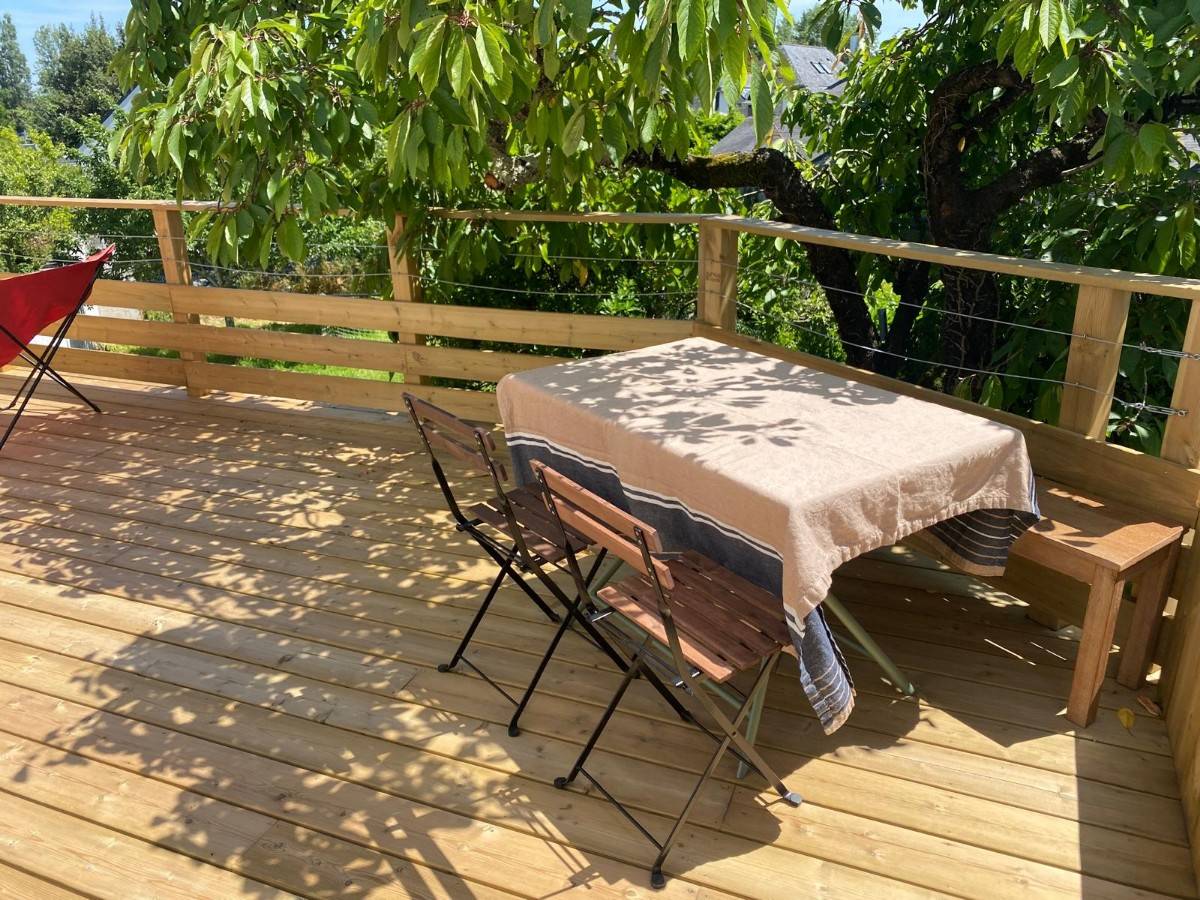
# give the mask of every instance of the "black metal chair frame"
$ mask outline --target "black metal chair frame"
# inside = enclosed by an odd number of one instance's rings
[[[88,398],[53,368],[51,364],[71,326],[90,297],[101,268],[99,266],[72,312],[65,316],[40,355],[28,344],[18,339],[7,327],[0,325],[0,332],[19,349],[19,357],[30,366],[30,371],[8,402],[0,409],[1,413],[17,408],[0,438],[0,450],[4,447],[37,390],[43,378],[47,376],[79,399],[97,413],[101,412],[100,407]]]
[[[701,791],[727,751],[757,771],[783,800],[793,807],[801,806],[802,796],[789,790],[740,729],[765,681],[774,669],[782,650],[778,649],[763,660],[753,684],[741,697],[742,702],[730,719],[701,684],[701,676],[686,659],[672,614],[669,592],[664,589],[657,573],[655,561],[664,562],[680,554],[653,553],[643,529],[635,526],[634,535],[642,555],[643,571],[654,587],[658,613],[661,619],[677,678],[673,683],[702,707],[719,731],[714,731],[689,715],[690,720],[718,745],[667,836],[660,840],[588,770],[585,764],[633,680],[641,676],[652,676],[650,650],[655,640],[648,634],[635,652],[620,683],[568,774],[554,779],[555,788],[567,789],[581,773],[659,851],[651,867],[651,886],[657,889],[666,886],[662,866],[688,818]],[[570,503],[569,499],[558,496],[549,485],[541,467],[535,467],[535,473],[554,519],[565,534],[566,527],[559,513],[558,502]],[[567,546],[567,566],[580,590],[585,589],[582,573],[572,548]]]
[[[514,705],[519,702],[465,655],[466,651],[505,579],[510,579],[551,622],[558,622],[560,617],[527,582],[518,569],[531,554],[523,545],[521,532],[502,486],[502,482],[488,448],[486,438],[481,429],[473,429],[479,451],[492,479],[499,507],[512,528],[514,540],[511,546],[503,544],[483,529],[483,520],[470,518],[463,512],[451,486],[411,396],[406,394],[403,401],[415,426],[423,448],[430,460],[434,475],[459,532],[469,535],[497,565],[498,570],[473,618],[449,661],[438,665],[439,672],[450,672],[462,661]]]
[[[509,735],[516,738],[520,733],[519,720],[530,702],[549,662],[565,631],[574,623],[581,627],[586,638],[623,670],[629,666],[628,662],[581,611],[580,607],[606,555],[604,549],[598,553],[582,583],[581,593],[570,599],[546,570],[543,562],[525,543],[522,529],[504,489],[504,479],[491,453],[486,434],[481,428],[472,429],[478,452],[486,466],[498,506],[507,521],[513,541],[511,547],[502,544],[482,529],[483,521],[469,517],[462,511],[412,401],[415,397],[405,394],[405,405],[417,429],[423,448],[430,459],[435,477],[459,532],[469,534],[499,567],[499,571],[449,662],[438,665],[439,672],[450,672],[462,661],[515,706],[508,728]],[[519,700],[511,695],[464,655],[506,576],[514,581],[548,618],[559,625],[547,651]],[[566,615],[561,617],[551,609],[521,574],[533,574],[565,610]],[[690,714],[656,676],[651,681],[682,718],[690,721]]]

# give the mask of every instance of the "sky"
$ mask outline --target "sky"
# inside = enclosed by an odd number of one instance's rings
[[[109,28],[123,24],[129,9],[129,0],[90,0],[83,2],[76,0],[50,0],[0,0],[0,15],[9,14],[13,20],[24,53],[32,69],[35,62],[33,43],[34,32],[41,26],[65,23],[77,28],[85,26],[93,14],[102,17]]]
[[[101,16],[110,28],[123,23],[129,8],[128,0],[90,0],[83,2],[76,0],[59,0],[55,3],[44,0],[0,0],[0,15],[8,12],[13,18],[24,53],[32,68],[34,64],[33,33],[42,25],[64,23],[76,27],[84,26],[93,14]],[[883,0],[879,4],[883,18],[882,36],[886,37],[905,27],[918,25],[924,19],[919,11],[905,11],[897,0]],[[808,6],[808,2],[797,2],[792,5],[797,11]]]

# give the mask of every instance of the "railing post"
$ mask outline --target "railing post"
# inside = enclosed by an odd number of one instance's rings
[[[192,277],[188,255],[185,230],[180,209],[154,208],[152,212],[155,231],[166,283],[170,285],[192,285]],[[202,397],[205,392],[194,386],[190,373],[195,363],[204,361],[204,355],[195,351],[181,351],[180,355],[183,365],[185,387],[190,397]],[[173,322],[199,324],[199,316],[194,314],[182,314],[172,310]],[[174,308],[173,291],[168,293]]]
[[[1179,410],[1186,410],[1186,415],[1168,416],[1160,455],[1164,458],[1191,468],[1200,466],[1200,360],[1183,358],[1179,362],[1173,390],[1171,406]],[[1189,316],[1182,349],[1186,353],[1200,353],[1200,301],[1192,300],[1190,304]]]
[[[698,227],[698,293],[696,318],[699,323],[731,331],[736,329],[739,233],[711,220],[702,220]]]
[[[1101,440],[1105,437],[1119,366],[1131,295],[1129,291],[1080,285],[1077,297],[1072,337],[1070,343],[1059,425],[1064,428]]]
[[[404,238],[406,226],[406,217],[398,214],[395,219],[394,225],[387,233],[387,243],[390,269],[394,300],[400,302],[423,302],[423,293],[419,278],[419,269],[409,248],[404,247]],[[423,345],[425,341],[424,335],[401,331],[398,335],[400,343],[415,346]],[[412,357],[412,351],[403,354],[406,361],[404,375],[406,383],[423,384],[427,381],[424,376],[412,374],[408,371],[408,362]]]

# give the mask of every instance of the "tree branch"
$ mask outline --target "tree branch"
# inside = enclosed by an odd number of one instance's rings
[[[1162,104],[1163,112],[1163,121],[1174,122],[1189,116],[1200,115],[1200,94],[1195,93],[1186,95],[1172,95],[1164,99]]]
[[[626,165],[660,171],[693,188],[705,189],[757,187],[763,191],[779,212],[779,220],[790,223],[836,231],[836,223],[816,190],[787,155],[774,148],[761,148],[750,152],[676,158],[656,152],[635,151],[625,159]],[[825,292],[842,338],[847,342],[868,347],[875,345],[876,335],[867,307],[859,295],[861,290],[853,257],[846,251],[838,248],[804,245],[813,273],[822,285],[831,289]],[[855,365],[872,365],[870,352],[846,346],[847,356]]]
[[[1079,134],[1056,145],[1039,150],[1019,162],[985,186],[969,192],[969,200],[980,215],[995,217],[1010,208],[1033,191],[1061,183],[1073,172],[1092,161],[1090,154],[1093,146],[1103,132],[1103,126],[1092,125]]]

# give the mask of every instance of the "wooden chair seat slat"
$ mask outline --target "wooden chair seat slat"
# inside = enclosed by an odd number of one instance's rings
[[[783,644],[789,644],[791,639],[785,622],[782,617],[780,598],[751,582],[709,558],[689,550],[683,556],[684,561],[698,573],[706,578],[716,588],[737,594],[760,610],[766,617],[763,621],[769,623],[777,623],[777,631],[773,636],[778,637]]]
[[[549,519],[539,495],[526,488],[518,488],[506,493],[518,524],[522,530],[522,537],[528,550],[545,564],[556,564],[565,558],[566,552],[558,537],[559,527]],[[466,509],[467,514],[512,537],[510,523],[495,501],[488,500]],[[571,539],[577,553],[586,548],[589,542],[580,535],[572,534]]]
[[[753,666],[766,656],[790,642],[779,602],[761,589],[749,584],[750,590],[760,595],[750,601],[736,576],[697,554],[685,553],[682,557],[667,563],[676,582],[671,594],[671,608],[683,652],[689,663],[715,681],[724,682],[738,672]],[[600,590],[599,598],[664,644],[668,639],[659,613],[654,587],[644,575],[635,575]],[[760,601],[773,600],[769,609]]]
[[[722,577],[728,570],[701,572],[695,564],[704,558],[688,552],[672,568],[678,584],[687,588],[683,600],[685,606],[694,606],[698,615],[711,619],[716,628],[733,630],[746,645],[758,653],[770,652],[790,640],[784,620],[781,602],[776,598],[770,610],[759,606],[740,590],[733,588],[730,581]],[[763,595],[767,592],[752,586],[753,590]],[[749,626],[749,632],[740,631],[741,626]],[[745,640],[743,634],[754,635],[750,640]]]

